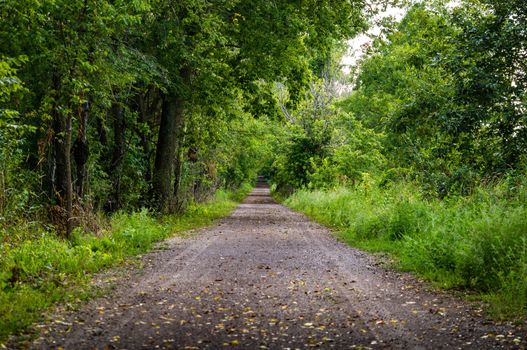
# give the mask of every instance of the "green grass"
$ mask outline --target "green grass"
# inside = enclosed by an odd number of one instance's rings
[[[426,200],[422,198],[418,186],[402,183],[387,189],[364,185],[355,189],[341,188],[328,191],[299,191],[286,200],[287,205],[306,214],[316,220],[336,229],[340,238],[351,245],[373,252],[390,252],[395,259],[399,268],[416,272],[440,287],[473,291],[489,302],[489,313],[497,319],[524,318],[527,314],[527,185],[510,186],[505,182],[494,187],[480,189],[470,197],[457,197],[444,200]]]
[[[219,191],[213,200],[204,204],[192,204],[183,215],[157,218],[146,210],[130,214],[118,213],[111,217],[109,229],[101,231],[97,236],[76,231],[71,241],[59,239],[53,232],[31,229],[24,235],[23,229],[18,228],[16,232],[3,232],[0,248],[0,346],[9,335],[20,332],[42,317],[43,312],[57,302],[67,302],[86,298],[89,294],[89,283],[92,274],[123,262],[128,257],[149,251],[156,242],[194,228],[207,226],[217,219],[228,215],[240,200],[246,195],[250,188],[244,186],[240,191],[234,192]]]

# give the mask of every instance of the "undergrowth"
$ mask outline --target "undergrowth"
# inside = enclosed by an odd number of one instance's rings
[[[488,301],[490,314],[497,319],[525,318],[527,313],[527,187],[505,181],[497,185],[479,189],[469,197],[453,197],[442,200],[422,198],[418,186],[407,183],[400,183],[386,189],[364,184],[353,189],[345,188],[323,191],[298,191],[286,200],[287,205],[306,214],[320,222],[337,229],[341,238],[350,244],[371,251],[386,251],[393,254],[400,268],[416,272],[430,280],[440,287],[462,289],[479,293],[482,298]]]
[[[82,299],[88,296],[89,292],[88,284],[91,279],[91,274],[122,262],[128,257],[146,252],[152,248],[154,243],[187,230],[208,225],[214,220],[228,215],[236,205],[251,189],[244,185],[241,190],[234,192],[218,191],[214,199],[205,204],[191,204],[185,214],[158,218],[145,209],[131,214],[122,212],[109,217],[109,228],[100,232],[96,235],[76,231],[70,241],[59,239],[54,232],[26,224],[9,230],[0,231],[0,346],[10,334],[19,332],[26,328],[41,317],[43,311],[55,303]]]

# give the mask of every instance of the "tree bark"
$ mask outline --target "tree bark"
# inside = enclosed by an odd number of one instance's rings
[[[185,99],[183,91],[176,91],[169,94],[162,96],[162,109],[158,139],[154,167],[152,188],[154,204],[160,212],[171,212],[175,209],[174,196],[174,179],[176,164],[176,158],[178,151],[178,144],[184,125]],[[191,74],[191,70],[187,67],[181,69],[180,76],[183,86],[188,86]]]
[[[0,215],[4,216],[4,212],[7,200],[6,197],[6,186],[4,164],[2,164],[0,159]]]
[[[163,96],[163,101],[161,118],[154,166],[153,181],[153,194],[154,204],[160,212],[169,212],[171,208],[173,196],[173,182],[177,142],[178,124],[180,124],[183,118],[183,102],[180,98],[169,96]]]
[[[66,125],[65,142],[64,151],[65,153],[64,157],[66,166],[65,172],[66,172],[64,181],[66,186],[66,210],[67,214],[66,237],[69,239],[71,236],[74,227],[73,206],[73,195],[72,172],[71,152],[72,138],[72,117],[70,113],[66,117]]]
[[[183,146],[185,141],[184,138],[184,119],[178,131],[178,141],[176,153],[174,177],[174,209],[179,212],[183,209],[181,197],[181,181],[183,173]]]
[[[89,147],[87,139],[87,132],[89,113],[89,102],[84,102],[86,103],[79,107],[79,128],[76,139],[73,146],[73,153],[76,166],[76,177],[75,188],[78,198],[83,198],[85,191],[85,182],[87,174],[87,163],[89,155]]]
[[[150,130],[152,130],[153,126],[156,122],[160,110],[162,109],[159,88],[151,87],[144,92],[138,93],[136,97],[136,107],[140,117],[141,122],[149,126]],[[151,163],[153,151],[152,151],[150,135],[141,130],[138,130],[140,137],[144,155],[145,169],[145,173],[144,177],[147,184],[152,184],[152,170]]]
[[[112,191],[106,207],[108,211],[113,212],[118,210],[123,207],[122,196],[122,186],[121,186],[123,162],[125,155],[125,138],[126,124],[125,122],[123,106],[117,102],[112,105],[111,113],[113,124],[114,143],[113,144],[112,158],[110,168],[112,183]]]
[[[55,165],[54,170],[53,190],[54,196],[58,201],[59,206],[65,210],[64,224],[65,234],[68,239],[73,229],[73,194],[71,160],[71,129],[72,119],[71,115],[63,116],[56,110],[53,117],[53,151]]]
[[[52,198],[56,199],[61,211],[58,215],[60,224],[59,230],[63,230],[67,238],[70,237],[74,227],[73,216],[73,195],[72,172],[71,161],[72,127],[72,116],[70,112],[65,116],[60,113],[59,108],[59,103],[60,96],[58,96],[62,88],[60,76],[53,75],[53,86],[56,93],[57,104],[53,110],[51,146],[52,145],[51,164],[48,175],[51,185]]]

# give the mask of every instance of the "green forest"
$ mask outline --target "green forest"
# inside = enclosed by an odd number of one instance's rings
[[[413,1],[398,4],[406,10],[401,21],[386,17],[373,24],[386,2],[371,3],[360,0],[0,0],[0,342],[39,319],[43,311],[56,303],[75,303],[90,296],[89,277],[99,270],[125,262],[128,257],[148,251],[155,242],[227,215],[253,186],[259,174],[266,177],[277,200],[335,229],[340,239],[360,249],[389,254],[396,268],[414,272],[441,288],[463,291],[469,298],[484,299],[489,314],[496,319],[522,319],[527,313],[527,2],[520,0]],[[348,51],[348,40],[374,26],[382,27],[348,75],[342,72],[341,61]]]

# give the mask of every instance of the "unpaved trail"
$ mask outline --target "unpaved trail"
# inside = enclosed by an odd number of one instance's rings
[[[355,348],[448,349],[464,349],[526,348],[525,330],[506,324],[499,325],[485,320],[477,307],[442,293],[433,292],[410,275],[384,269],[373,257],[336,241],[328,230],[273,201],[267,188],[257,188],[232,214],[213,227],[200,230],[190,240],[174,239],[166,241],[165,248],[144,256],[145,267],[120,280],[113,294],[88,302],[77,312],[64,312],[53,317],[55,321],[40,325],[41,336],[29,346],[36,349],[60,348],[69,349],[213,349],[227,347],[250,349],[302,349],[312,347],[343,349]]]

